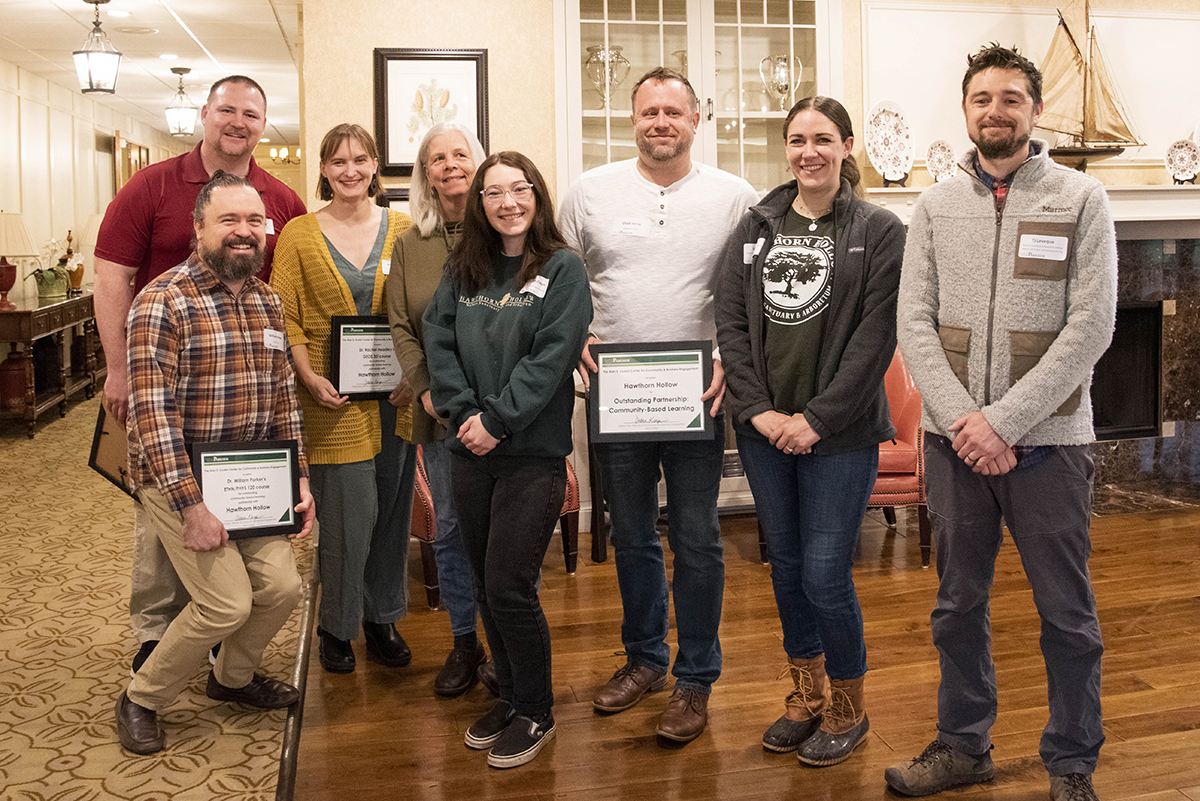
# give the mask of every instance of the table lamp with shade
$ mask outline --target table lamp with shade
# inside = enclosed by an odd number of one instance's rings
[[[82,255],[85,275],[92,275],[94,280],[95,249],[97,242],[99,229],[104,217],[103,212],[88,216],[77,252]]]
[[[0,212],[0,311],[13,311],[17,306],[7,299],[8,292],[14,287],[16,276],[16,265],[9,262],[7,257],[21,258],[39,256],[38,252],[20,214]]]

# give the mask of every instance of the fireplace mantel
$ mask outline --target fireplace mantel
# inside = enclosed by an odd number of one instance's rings
[[[1158,186],[1118,186],[1106,187],[1112,208],[1119,240],[1173,239],[1200,239],[1200,186],[1184,185],[1162,185]],[[913,206],[923,188],[870,188],[866,190],[868,201],[893,211],[907,225],[911,217]]]

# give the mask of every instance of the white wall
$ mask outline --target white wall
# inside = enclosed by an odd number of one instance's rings
[[[905,109],[918,164],[923,163],[927,147],[934,139],[947,139],[960,155],[969,145],[960,108],[961,84],[966,55],[990,40],[1016,46],[1036,63],[1043,61],[1058,20],[1053,7],[1023,7],[999,1],[992,3],[898,3],[887,0],[865,0],[862,5],[862,84],[864,116],[877,101],[892,100]],[[1167,174],[1156,175],[1170,143],[1190,136],[1200,121],[1200,48],[1200,10],[1165,7],[1158,10],[1122,10],[1098,8],[1092,3],[1092,22],[1136,134],[1148,145],[1129,149],[1121,156],[1096,165],[1099,171],[1141,165],[1156,172],[1145,180],[1125,175],[1116,183],[1142,183],[1154,176],[1169,184]]]
[[[89,215],[103,212],[114,195],[113,134],[119,130],[124,139],[149,147],[154,163],[190,149],[192,145],[123,116],[73,90],[59,86],[0,59],[0,197],[0,211],[21,213],[36,247],[40,248],[51,238],[63,240],[71,229],[76,250]],[[17,283],[10,295],[13,300],[36,297],[36,282],[23,279],[33,266],[26,260],[21,260]],[[85,285],[93,280],[90,274],[85,276]]]

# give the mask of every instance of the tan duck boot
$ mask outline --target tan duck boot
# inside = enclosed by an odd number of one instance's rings
[[[762,743],[765,750],[782,753],[794,751],[815,732],[820,724],[822,713],[829,705],[829,681],[825,671],[825,656],[822,654],[812,658],[788,658],[788,664],[777,678],[781,678],[790,673],[795,687],[785,698],[786,712],[763,735]]]
[[[864,706],[864,676],[848,680],[830,679],[831,703],[823,714],[819,728],[799,749],[798,759],[803,763],[815,766],[825,766],[837,764],[848,759],[854,749],[863,742],[869,730],[869,723]]]

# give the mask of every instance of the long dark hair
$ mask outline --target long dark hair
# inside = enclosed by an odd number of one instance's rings
[[[827,117],[835,125],[843,142],[854,136],[852,123],[849,114],[841,103],[835,99],[823,96],[810,96],[797,102],[788,113],[783,124],[783,136],[786,143],[790,125],[795,116],[804,110],[812,109]],[[848,180],[855,193],[861,195],[861,174],[853,154],[849,154],[841,163],[841,178]]]
[[[535,203],[533,220],[524,240],[523,263],[514,283],[518,289],[540,275],[542,268],[557,250],[568,248],[555,221],[553,205],[544,178],[530,159],[517,151],[503,151],[489,156],[478,166],[469,192],[461,240],[454,249],[447,264],[447,270],[461,293],[473,296],[491,282],[495,264],[502,251],[502,239],[487,219],[482,196],[485,175],[490,168],[498,164],[520,170],[533,188]]]

